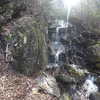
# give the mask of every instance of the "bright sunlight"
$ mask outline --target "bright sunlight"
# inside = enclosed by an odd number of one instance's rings
[[[62,0],[65,8],[68,7],[72,8],[70,7],[74,6],[78,4],[80,0]]]

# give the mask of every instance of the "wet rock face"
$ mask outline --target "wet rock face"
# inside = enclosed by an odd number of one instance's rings
[[[42,32],[40,26],[42,25],[33,19],[35,18],[30,17],[26,16],[28,17],[23,17],[17,21],[16,22],[14,25],[14,27],[11,33],[12,33],[10,38],[11,50],[13,57],[14,61],[13,59],[13,63],[14,69],[15,69],[27,75],[32,75],[34,73],[38,73],[39,71],[44,69],[45,67],[47,58],[46,57],[46,49],[45,38],[44,40],[45,36],[45,33]]]
[[[88,31],[88,30],[84,28],[84,26],[80,23],[82,22],[77,23],[73,23],[72,21],[71,26],[70,24],[68,28],[63,28],[59,29],[59,32],[60,40],[65,47],[66,53],[65,52],[66,56],[66,63],[79,65],[84,66],[89,66],[87,65],[91,66],[92,63],[90,59],[91,59],[91,56],[93,59],[94,52],[92,51],[93,49],[92,47],[90,50],[89,46],[90,46],[96,42],[97,41],[97,37],[96,34],[93,33]],[[94,47],[97,54],[99,57],[99,45],[98,47]],[[99,65],[100,64],[96,65],[99,66]]]
[[[77,32],[79,30],[75,30],[78,28],[75,26],[72,27],[69,27],[66,32],[67,32],[65,37],[67,38],[62,39],[63,44],[65,44],[66,52],[66,62],[70,64],[74,64],[73,63],[77,65],[81,65],[83,66],[88,63],[86,61],[88,57],[88,51],[86,47],[85,48],[83,44],[85,40],[84,38],[83,40],[81,39],[85,37],[80,36],[83,35]]]

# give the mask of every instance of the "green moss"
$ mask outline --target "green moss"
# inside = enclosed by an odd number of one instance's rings
[[[97,63],[96,66],[98,68],[100,68],[100,63]]]
[[[77,71],[73,69],[71,69],[68,71],[72,74],[70,75],[80,76],[84,76],[84,73],[82,72]]]
[[[100,62],[100,57],[96,57],[95,61],[98,62]]]
[[[85,69],[81,70],[82,69],[78,70],[77,70],[68,65],[64,65],[64,68],[73,76],[84,76],[86,72],[86,70]]]
[[[72,97],[68,94],[70,93],[65,93],[61,96],[60,100],[72,100]]]

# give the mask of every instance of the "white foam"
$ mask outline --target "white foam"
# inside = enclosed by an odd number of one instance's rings
[[[89,95],[98,91],[98,87],[97,87],[95,83],[94,85],[94,78],[92,76],[91,78],[87,78],[84,84],[83,83],[83,88],[87,94],[88,95]]]

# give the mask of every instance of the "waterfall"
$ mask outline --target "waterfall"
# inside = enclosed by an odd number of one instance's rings
[[[62,28],[65,28],[65,24],[63,20],[59,20],[61,21],[57,21],[57,25],[58,24],[56,28],[56,33],[54,33],[55,35],[54,34],[55,38],[55,39],[51,41],[50,45],[51,43],[50,47],[52,54],[54,57],[54,62],[52,63],[51,61],[48,66],[49,67],[51,67],[52,64],[53,67],[57,67],[62,64],[61,63],[59,60],[59,58],[60,54],[65,53],[65,48],[63,44],[62,44],[60,40],[61,36],[60,38],[60,32],[58,31]]]
[[[75,87],[76,88],[69,91],[75,91],[75,93],[71,92],[71,94],[73,98],[73,100],[89,100],[89,96],[93,93],[98,92],[98,87],[94,82],[96,78],[95,77],[91,75],[91,71],[90,73],[86,66],[87,65],[88,51],[88,50],[85,46],[84,48],[84,44],[81,44],[85,41],[84,32],[82,35],[81,32],[79,30],[79,26],[77,26],[77,24],[70,23],[69,21],[68,26],[67,28],[65,23],[62,21],[58,21],[57,24],[57,26],[53,28],[53,30],[54,32],[48,34],[51,34],[51,38],[53,34],[54,37],[50,40],[50,44],[49,49],[50,47],[50,52],[49,52],[51,57],[49,57],[50,62],[48,63],[47,68],[61,68],[66,65],[67,65],[66,71],[67,70],[68,72],[70,68],[73,72],[78,73],[79,76],[78,77],[84,76],[85,79],[83,83],[82,81],[82,84],[78,86],[77,84],[74,85]],[[64,59],[60,59],[61,55],[63,55]],[[89,76],[87,77],[87,79],[85,75]],[[84,30],[85,29],[81,30],[84,31]],[[52,31],[52,28],[51,29]]]

